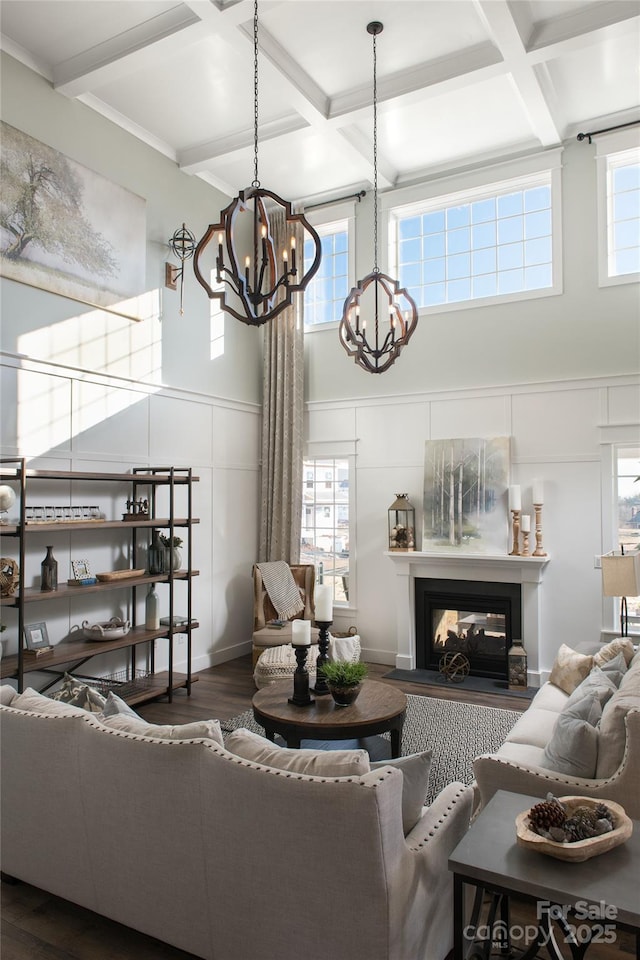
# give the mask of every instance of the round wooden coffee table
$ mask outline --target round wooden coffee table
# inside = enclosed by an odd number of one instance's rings
[[[407,704],[406,695],[391,685],[366,679],[356,701],[348,707],[337,707],[331,695],[315,696],[315,703],[302,707],[289,704],[288,699],[292,692],[292,681],[281,681],[268,685],[255,694],[252,701],[254,718],[265,730],[266,737],[272,741],[278,733],[290,748],[299,748],[302,739],[321,740],[342,740],[367,737],[390,731],[392,758],[400,757],[402,731]]]

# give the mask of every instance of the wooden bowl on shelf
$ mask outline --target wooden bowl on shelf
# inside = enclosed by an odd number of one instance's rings
[[[517,843],[521,846],[567,862],[582,862],[606,852],[625,842],[632,834],[633,826],[631,819],[627,816],[622,806],[612,801],[576,796],[566,796],[557,798],[566,808],[569,816],[578,806],[587,806],[593,809],[601,803],[607,807],[612,815],[614,830],[596,837],[573,842],[557,842],[542,837],[529,826],[529,809],[516,817],[516,827]]]

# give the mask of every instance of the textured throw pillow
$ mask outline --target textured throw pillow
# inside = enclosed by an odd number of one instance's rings
[[[616,688],[619,687],[625,674],[627,673],[628,669],[624,654],[621,650],[616,656],[609,660],[605,661],[599,666],[594,666],[593,670],[599,669],[615,684]]]
[[[427,794],[430,769],[432,758],[432,750],[403,757],[381,761],[375,761],[370,764],[372,770],[389,766],[399,768],[403,774],[402,807],[403,830],[405,837],[420,819]]]
[[[99,719],[103,720],[104,718],[120,714],[132,717],[136,719],[142,719],[127,703],[111,691],[109,691]]]
[[[616,657],[621,653],[623,654],[626,666],[628,667],[634,655],[634,649],[632,641],[627,638],[617,638],[602,646],[598,652],[594,655],[594,664],[602,667],[604,663],[611,660]]]
[[[226,749],[238,757],[275,768],[312,776],[329,777],[362,776],[370,771],[369,757],[367,751],[362,749],[346,750],[335,750],[290,749],[281,747],[256,734],[245,728],[239,728],[227,736]]]
[[[82,708],[52,699],[39,693],[34,688],[26,688],[23,693],[16,696],[11,702],[11,706],[17,709],[49,715],[66,715],[77,716],[82,715]]]
[[[565,644],[562,644],[559,650],[552,668],[549,681],[569,695],[585,678],[591,670],[593,663],[593,656],[580,654]]]
[[[598,756],[598,731],[595,726],[602,715],[602,707],[595,694],[583,698],[568,709],[563,710],[559,716],[552,736],[544,751],[541,766],[565,775],[586,778],[594,778]]]
[[[65,673],[62,685],[56,692],[51,695],[51,699],[79,707],[93,713],[100,713],[103,709],[105,702],[104,697],[84,681]]]
[[[111,716],[105,716],[101,722],[112,729],[141,736],[167,740],[211,739],[223,747],[223,740],[219,720],[213,720],[201,721],[178,725],[156,725],[148,723],[140,717],[119,713]]]
[[[598,778],[606,778],[614,774],[619,767],[623,759],[626,742],[626,731],[625,718],[630,709],[640,709],[640,660],[637,664],[633,663],[623,678],[618,690],[605,706],[600,724],[600,740],[603,746],[598,756],[597,773]]]
[[[617,690],[617,686],[611,675],[598,667],[593,667],[591,671],[572,693],[563,708],[563,712],[570,708],[585,697],[589,696],[598,700],[602,707],[610,699]]]

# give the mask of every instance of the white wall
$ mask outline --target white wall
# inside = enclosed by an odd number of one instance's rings
[[[355,447],[357,516],[355,608],[336,615],[341,628],[356,623],[367,658],[393,664],[396,647],[394,568],[386,556],[387,511],[397,492],[407,492],[416,509],[417,529],[421,530],[425,440],[451,437],[504,436],[512,437],[512,481],[523,487],[523,511],[531,513],[531,482],[539,477],[545,481],[544,544],[551,557],[542,582],[543,635],[539,667],[544,677],[561,642],[596,641],[604,630],[615,629],[612,600],[602,601],[600,571],[594,568],[594,557],[613,547],[614,520],[607,506],[611,441],[640,442],[640,318],[637,283],[598,288],[594,146],[567,143],[563,156],[563,249],[564,293],[553,297],[421,316],[412,340],[388,373],[375,377],[355,366],[339,343],[336,329],[315,330],[306,337],[308,442],[321,442],[324,454]],[[371,270],[371,204],[355,205],[358,278]]]
[[[48,82],[3,53],[2,62],[2,119],[145,199],[147,230],[146,269],[147,289],[158,295],[161,312],[139,324],[6,279],[0,288],[2,324],[0,335],[1,443],[2,456],[27,456],[31,466],[76,470],[124,472],[134,465],[191,466],[201,479],[195,486],[194,564],[201,572],[194,585],[194,614],[202,625],[194,634],[194,670],[249,651],[252,628],[251,568],[257,553],[261,394],[261,332],[226,318],[223,353],[211,360],[209,300],[187,267],[184,317],[179,316],[179,294],[164,289],[164,262],[171,259],[166,241],[183,222],[199,237],[229,199],[199,179],[183,175],[174,163],[83,105],[54,92]],[[102,594],[73,603],[50,601],[28,611],[33,621],[46,620],[54,643],[83,619],[104,619],[121,612],[116,595]],[[67,579],[70,560],[84,550],[95,572],[121,565],[120,537],[77,538],[56,545],[60,579]],[[35,539],[26,560],[27,582],[37,582],[44,546]],[[101,489],[99,500],[119,520],[127,493]],[[4,633],[9,653],[18,646],[14,630]],[[176,647],[177,667],[185,650]],[[11,556],[12,545],[6,543],[2,553]],[[165,652],[160,644],[160,667]],[[7,610],[2,620],[15,615]]]

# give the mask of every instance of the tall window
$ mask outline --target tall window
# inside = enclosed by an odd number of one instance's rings
[[[348,224],[347,220],[340,220],[315,227],[321,239],[321,263],[318,271],[305,290],[304,309],[305,327],[340,321],[342,308],[349,291],[349,277]],[[315,250],[312,240],[306,240],[305,245],[305,270],[311,265]]]
[[[346,604],[349,600],[350,542],[350,472],[348,459],[318,458],[303,461],[303,493],[301,551],[301,563],[311,563],[316,566],[317,578],[322,575],[324,583],[332,584],[335,604]]]
[[[559,270],[554,269],[554,245],[559,246],[559,239],[553,235],[559,201],[559,180],[555,182],[551,169],[395,208],[390,211],[391,244],[395,251],[396,268],[401,284],[407,288],[420,308],[427,308],[491,299],[516,299],[559,291]]]
[[[640,273],[640,150],[633,149],[607,156],[607,223],[608,275],[612,277]]]
[[[616,472],[617,515],[617,533],[619,546],[624,547],[625,552],[631,552],[640,548],[640,447],[621,446],[617,449]],[[627,598],[628,613],[630,628],[635,631],[640,630],[640,597]]]

